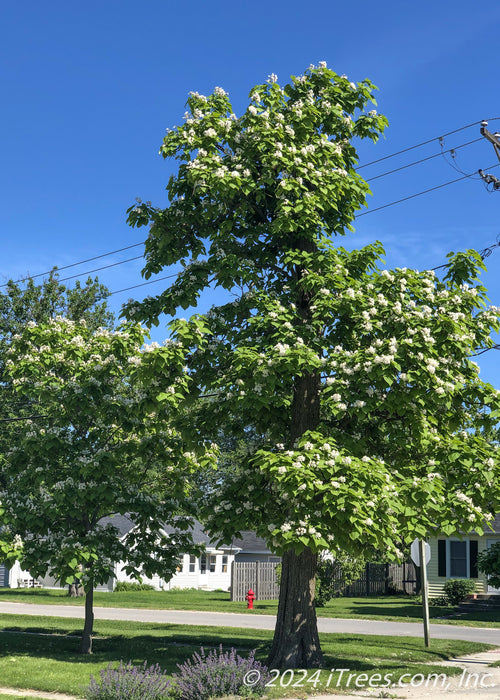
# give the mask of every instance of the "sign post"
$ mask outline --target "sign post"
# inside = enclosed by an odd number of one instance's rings
[[[419,540],[415,539],[411,546],[411,555],[416,566],[420,566],[421,574],[422,604],[423,612],[424,634],[424,639],[425,647],[429,647],[429,641],[430,637],[429,630],[429,616],[428,595],[427,572],[426,566],[430,559],[430,546],[422,539]]]

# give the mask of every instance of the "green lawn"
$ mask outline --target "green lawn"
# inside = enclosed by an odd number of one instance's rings
[[[256,601],[254,611],[247,610],[245,602],[231,602],[228,592],[189,590],[122,592],[106,593],[97,591],[94,596],[95,607],[108,607],[190,610],[202,610],[214,612],[236,612],[250,614],[268,614],[275,615],[277,611],[277,601]],[[422,618],[422,606],[413,596],[397,596],[350,598],[338,598],[331,601],[323,608],[318,608],[317,613],[319,617],[378,619],[397,621],[420,622]],[[32,603],[75,605],[83,606],[83,598],[69,598],[65,591],[41,589],[0,589],[0,602],[5,601]],[[469,613],[458,618],[438,619],[451,614],[452,609],[445,606],[430,606],[431,622],[474,626],[495,627],[500,623],[500,616],[499,612]]]
[[[259,630],[110,621],[97,621],[95,627],[94,655],[86,657],[77,654],[81,620],[36,616],[19,616],[3,614],[0,618],[2,625],[0,632],[0,676],[3,687],[63,692],[78,695],[82,686],[88,683],[91,673],[95,675],[110,662],[126,661],[157,663],[169,673],[176,671],[176,664],[183,661],[201,646],[208,647],[223,644],[225,648],[236,647],[242,656],[255,647],[258,659],[265,660],[271,643],[272,632]],[[404,673],[456,673],[458,669],[445,669],[432,664],[449,658],[487,649],[489,645],[450,640],[432,640],[431,650],[426,650],[421,638],[328,634],[322,634],[321,638],[325,659],[325,670],[322,674],[322,685],[326,684],[332,668],[348,668],[353,674],[391,674],[391,680],[396,680]],[[284,689],[279,687],[271,689],[269,697],[281,697],[288,694],[297,696],[297,688]],[[304,690],[309,691],[313,689],[305,685]]]

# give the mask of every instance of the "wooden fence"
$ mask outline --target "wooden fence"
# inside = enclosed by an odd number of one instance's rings
[[[254,591],[257,600],[267,600],[279,598],[279,586],[276,576],[276,562],[241,562],[235,561],[232,563],[231,578],[231,600],[236,601],[244,601],[247,593],[250,587]]]
[[[387,564],[367,563],[361,577],[356,581],[348,585],[344,585],[341,573],[336,580],[336,587],[342,596],[351,597],[358,597],[376,595],[386,595],[391,593],[402,592],[409,594],[415,594],[417,582],[415,566],[411,563],[398,564]],[[276,579],[276,563],[270,562],[239,562],[235,561],[232,565],[231,578],[231,600],[238,601],[244,601],[249,588],[254,591],[257,600],[266,600],[279,598],[279,585]]]
[[[348,585],[344,585],[340,576],[337,580],[337,587],[343,596],[350,597],[355,597],[375,595],[386,595],[392,593],[402,593],[413,594],[416,590],[416,573],[413,563],[393,564],[389,564],[367,563],[363,573],[358,580]]]

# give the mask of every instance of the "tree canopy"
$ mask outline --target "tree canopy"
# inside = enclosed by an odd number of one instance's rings
[[[22,333],[14,336],[7,354],[6,371],[17,393],[39,404],[41,415],[26,421],[17,443],[7,452],[5,468],[6,485],[0,496],[7,528],[23,540],[21,560],[34,576],[44,576],[47,572],[64,582],[81,581],[88,597],[82,651],[91,651],[93,585],[106,582],[114,573],[115,564],[123,560],[127,574],[138,577],[156,573],[168,579],[175,571],[179,555],[196,549],[187,530],[185,506],[188,493],[187,475],[200,464],[195,453],[187,449],[180,435],[170,427],[170,415],[177,413],[188,386],[182,347],[171,342],[166,346],[144,345],[144,330],[132,324],[113,331],[103,328],[92,331],[85,323],[58,317],[43,325],[30,321]],[[163,487],[160,493],[147,488],[149,471],[162,465]],[[127,515],[135,525],[122,539],[111,517],[117,514]],[[175,525],[177,534],[168,538],[162,529],[165,524]],[[201,463],[210,458],[201,450],[198,457]]]
[[[169,205],[164,209],[141,203],[128,209],[131,225],[151,225],[146,245],[146,278],[175,262],[183,265],[175,282],[160,295],[126,305],[129,318],[157,324],[160,313],[173,314],[196,303],[201,294],[220,286],[235,297],[204,314],[171,323],[172,336],[183,348],[190,378],[191,420],[186,429],[194,439],[214,439],[220,431],[242,438],[250,430],[264,439],[245,455],[233,479],[224,482],[207,514],[210,528],[224,539],[243,529],[256,529],[283,558],[279,612],[270,663],[274,667],[310,667],[322,664],[313,603],[317,553],[323,549],[360,553],[369,548],[383,549],[391,557],[401,557],[404,543],[438,529],[442,532],[479,530],[499,505],[497,445],[491,440],[500,407],[499,392],[479,379],[477,366],[469,359],[478,349],[491,347],[490,331],[499,329],[497,308],[487,306],[485,292],[478,279],[483,263],[475,250],[451,255],[443,280],[430,271],[384,270],[379,242],[351,252],[333,243],[336,236],[345,234],[370,190],[356,171],[356,139],[377,139],[388,121],[367,105],[373,98],[371,81],[353,83],[319,63],[281,88],[274,75],[250,92],[250,103],[241,117],[234,114],[228,95],[219,87],[208,97],[191,92],[184,124],[168,132],[160,152],[179,161],[178,171],[168,181]]]

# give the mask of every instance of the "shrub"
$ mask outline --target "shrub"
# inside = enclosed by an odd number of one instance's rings
[[[240,657],[234,648],[229,652],[223,652],[221,644],[218,651],[214,649],[206,654],[203,648],[184,663],[178,665],[179,673],[173,673],[174,685],[174,696],[181,700],[205,700],[226,695],[236,695],[246,697],[262,696],[265,691],[265,684],[272,679],[267,668],[254,659],[255,651],[250,652],[247,658]],[[245,684],[245,678],[249,671],[254,671],[259,678],[258,682],[250,687]]]
[[[155,590],[154,585],[136,582],[121,581],[117,581],[115,585],[114,592],[132,591]]]
[[[475,590],[475,584],[473,580],[469,579],[449,579],[444,585],[443,590],[450,605],[457,605],[469,594]]]
[[[324,607],[328,601],[341,595],[344,588],[360,578],[364,570],[366,563],[364,559],[352,557],[343,552],[337,552],[334,559],[326,558],[319,559],[317,570],[316,584],[315,605],[318,607]]]
[[[429,603],[430,605],[439,606],[446,606],[450,605],[448,597],[445,595],[440,595],[442,596],[437,596],[430,599],[429,598]]]
[[[162,671],[158,664],[147,667],[147,661],[140,667],[133,666],[130,661],[125,667],[122,661],[117,669],[113,669],[110,663],[107,668],[100,671],[100,682],[91,675],[90,684],[83,689],[84,697],[88,700],[164,700],[170,697],[171,682]]]

